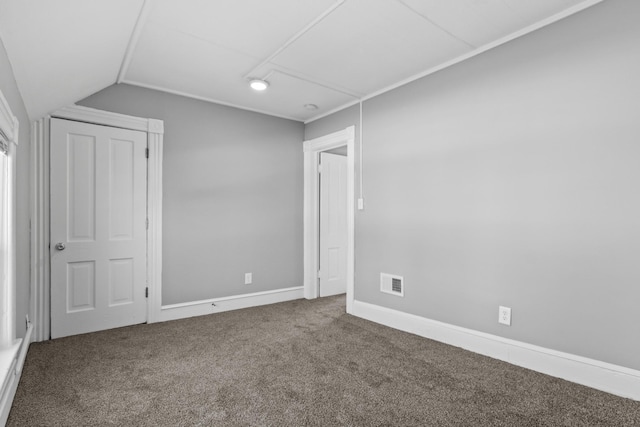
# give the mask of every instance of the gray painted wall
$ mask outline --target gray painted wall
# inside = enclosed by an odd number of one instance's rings
[[[163,305],[299,286],[303,284],[302,242],[303,169],[302,154],[303,124],[295,122],[127,85],[116,85],[97,93],[78,103],[86,106],[136,116],[163,119],[165,124],[163,178]],[[245,272],[253,272],[253,285],[244,285]]]
[[[324,136],[330,133],[339,131],[351,126],[356,126],[356,132],[355,138],[357,146],[359,138],[358,128],[359,122],[359,105],[355,105],[333,114],[322,119],[305,124],[305,140],[309,140]]]
[[[19,143],[16,158],[16,236],[16,336],[20,338],[25,336],[26,328],[25,315],[29,313],[30,295],[30,260],[29,219],[30,215],[29,204],[29,185],[30,133],[30,121],[27,115],[24,103],[17,87],[12,69],[2,42],[0,40],[0,88],[12,111],[19,121]]]
[[[610,0],[472,59],[365,102],[364,107],[364,189],[366,210],[356,216],[356,299],[452,324],[640,370],[640,166],[640,96],[639,1]],[[351,110],[308,124],[306,138],[319,136],[358,121]],[[405,279],[405,298],[379,293],[379,272],[401,274]],[[497,324],[498,305],[512,307],[512,327]]]

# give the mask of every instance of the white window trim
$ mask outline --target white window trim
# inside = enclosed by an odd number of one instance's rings
[[[19,380],[31,337],[32,326],[29,326],[24,339],[15,339],[16,311],[16,258],[15,254],[16,242],[15,216],[16,188],[16,161],[15,156],[19,139],[18,134],[19,124],[17,119],[12,113],[8,103],[0,91],[0,129],[6,137],[8,145],[7,160],[7,174],[5,200],[7,208],[6,229],[7,246],[6,261],[7,270],[6,275],[0,282],[0,426],[6,423]]]
[[[15,228],[15,153],[18,142],[18,120],[12,113],[6,100],[0,91],[0,129],[8,139],[7,186],[6,200],[7,206],[7,257],[6,261],[7,269],[5,281],[0,278],[0,350],[13,345],[15,340],[15,263],[15,243],[16,239]]]
[[[35,325],[34,334],[34,341],[48,340],[50,336],[50,308],[49,221],[49,154],[48,150],[49,130],[49,120],[53,117],[146,132],[149,151],[148,165],[147,214],[149,222],[147,237],[147,285],[149,290],[147,305],[147,323],[159,322],[161,312],[162,268],[162,170],[164,123],[162,120],[141,118],[73,105],[55,111],[49,116],[34,123],[32,134],[32,198],[31,230],[32,263],[31,261],[32,314]]]

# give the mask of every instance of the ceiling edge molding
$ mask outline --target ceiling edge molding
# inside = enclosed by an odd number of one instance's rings
[[[597,4],[604,0],[586,0],[578,4],[537,22],[488,44],[483,45],[473,50],[446,62],[436,66],[367,95],[362,98],[362,102],[368,100],[403,86],[471,58],[487,51],[535,31],[579,12]],[[343,110],[356,104],[360,101],[353,101],[309,119],[303,122],[307,124]]]
[[[290,38],[270,55],[244,75],[245,80],[246,79],[259,76],[254,76],[253,73],[267,65],[277,56],[288,47],[314,27],[328,16],[345,2],[345,0],[338,0],[326,10],[300,30]]]
[[[232,103],[215,99],[192,94],[185,92],[166,88],[159,86],[137,82],[130,80],[123,80],[121,83],[162,92],[170,94],[215,104],[261,114],[278,118],[300,122],[304,122],[304,119],[288,116],[276,114],[265,110],[255,109]]]
[[[362,98],[347,103],[326,112],[317,115],[303,122],[305,125],[311,123],[315,121],[334,114],[358,104],[366,98]]]
[[[124,81],[127,72],[139,40],[143,29],[147,22],[150,12],[153,0],[144,0],[142,5],[131,35],[116,81],[116,83],[120,83]]]

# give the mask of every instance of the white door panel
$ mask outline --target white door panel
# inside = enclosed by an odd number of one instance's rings
[[[320,179],[320,297],[345,293],[347,277],[347,157],[326,153],[320,153],[321,170]]]
[[[146,322],[146,156],[146,133],[57,119],[51,119],[51,126],[51,249],[51,334],[53,338]]]

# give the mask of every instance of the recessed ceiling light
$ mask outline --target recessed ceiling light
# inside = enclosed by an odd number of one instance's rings
[[[318,106],[315,104],[313,104],[309,103],[311,104],[306,104],[305,103],[304,108],[308,110],[313,111],[318,109]]]
[[[267,81],[259,79],[254,79],[250,81],[250,87],[255,90],[258,91],[262,91],[266,90],[269,86],[269,84]]]

